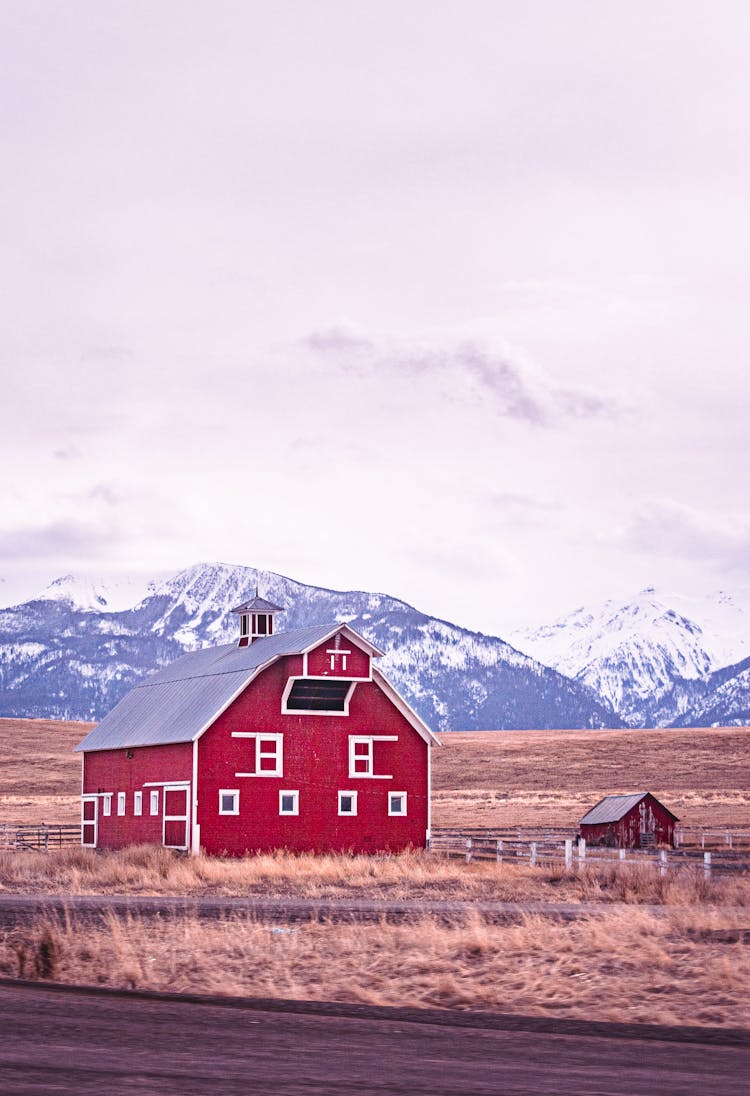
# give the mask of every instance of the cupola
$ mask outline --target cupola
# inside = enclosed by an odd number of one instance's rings
[[[240,615],[240,633],[238,646],[242,647],[250,644],[256,640],[273,634],[273,628],[274,616],[280,612],[284,612],[282,608],[258,596],[257,589],[255,596],[246,602],[232,609],[231,612]]]

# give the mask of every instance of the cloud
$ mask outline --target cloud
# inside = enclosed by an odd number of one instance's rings
[[[374,346],[369,340],[359,335],[347,325],[343,324],[329,327],[312,333],[302,340],[304,345],[312,350],[324,353],[347,353],[373,350]]]
[[[624,538],[626,547],[634,551],[713,563],[725,570],[750,573],[750,522],[747,518],[733,515],[718,515],[698,511],[670,502],[655,501],[643,507],[633,516]]]
[[[438,347],[430,343],[417,345],[385,340],[377,342],[354,332],[347,327],[334,326],[314,332],[303,340],[303,344],[338,370],[372,376],[387,374],[431,380],[442,385],[448,398],[489,400],[500,417],[527,423],[537,427],[552,427],[566,421],[615,415],[619,410],[614,401],[582,389],[557,387],[543,372],[518,355],[504,354],[474,341],[462,341],[447,347]]]
[[[121,538],[120,533],[114,529],[69,519],[63,519],[40,525],[23,527],[12,530],[0,531],[0,558],[10,560],[23,559],[55,559],[80,554],[87,559],[94,550],[116,546]]]

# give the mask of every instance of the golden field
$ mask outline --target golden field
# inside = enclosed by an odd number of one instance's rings
[[[649,790],[687,826],[750,828],[750,728],[713,728],[709,729],[577,730],[491,732],[465,732],[440,735],[444,748],[433,751],[433,819],[435,827],[466,827],[560,826],[575,829],[582,815],[604,795]]]
[[[441,735],[442,748],[433,750],[433,824],[436,828],[536,826],[562,826],[574,829],[584,812],[606,794],[639,790],[650,790],[687,825],[750,829],[750,731],[744,727],[688,730],[548,731],[466,732]],[[83,738],[92,724],[37,720],[0,719],[0,822],[78,822],[79,816],[80,756],[72,753],[73,746]]]

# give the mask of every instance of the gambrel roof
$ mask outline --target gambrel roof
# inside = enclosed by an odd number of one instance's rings
[[[243,647],[233,644],[204,648],[184,655],[168,666],[138,683],[74,749],[79,752],[189,742],[198,739],[255,677],[271,664],[286,656],[305,654],[340,632],[373,657],[381,655],[381,651],[345,624],[325,624],[282,632],[260,638]],[[419,734],[429,743],[438,745],[438,740],[380,673],[373,670],[373,679],[398,707]]]
[[[605,797],[598,803],[580,820],[579,825],[602,824],[618,822],[635,806],[650,793],[644,791],[625,795],[611,795]],[[659,802],[660,807],[677,820],[677,817]]]

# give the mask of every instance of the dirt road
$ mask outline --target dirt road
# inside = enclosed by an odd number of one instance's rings
[[[750,1074],[750,1040],[746,1034],[713,1033],[720,1043],[698,1042],[696,1033],[654,1028],[644,1040],[636,1030],[598,1024],[595,1034],[585,1034],[572,1022],[501,1019],[339,1006],[302,1006],[294,1011],[170,998],[0,983],[0,1091],[11,1096],[64,1093],[117,1096],[139,1092],[153,1096],[316,1096],[361,1093],[421,1096],[539,1096],[641,1096],[645,1092],[659,1092],[661,1096],[720,1096],[742,1090]]]
[[[472,902],[432,900],[328,899],[179,896],[103,895],[99,896],[0,894],[0,925],[10,925],[25,921],[41,913],[74,913],[81,920],[100,918],[106,913],[164,917],[187,915],[210,920],[233,916],[248,917],[265,923],[280,922],[287,923],[316,920],[374,922],[414,921],[427,915],[450,921],[461,919],[473,912],[494,923],[518,922],[531,913],[558,920],[568,920],[605,913],[613,909],[613,904],[598,903]],[[652,912],[663,912],[663,906],[640,906]]]

